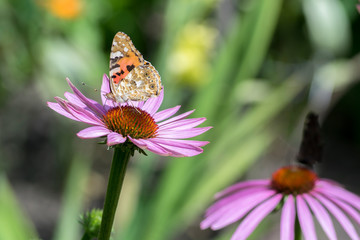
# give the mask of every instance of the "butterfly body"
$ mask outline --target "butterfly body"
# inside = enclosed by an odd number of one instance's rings
[[[145,101],[151,97],[155,97],[159,95],[162,87],[161,83],[161,79],[159,74],[153,65],[144,59],[140,52],[136,49],[129,36],[119,31],[115,36],[112,45],[110,57],[110,85],[111,93],[106,94],[106,97],[116,102],[139,101]]]

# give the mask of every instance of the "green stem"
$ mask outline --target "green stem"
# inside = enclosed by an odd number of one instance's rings
[[[297,216],[296,215],[295,222],[295,227],[294,240],[301,240],[302,238],[302,234],[300,224]]]
[[[91,240],[92,238],[86,231],[81,239],[82,240]]]
[[[115,214],[123,182],[126,170],[127,164],[130,158],[130,150],[124,150],[117,147],[116,146],[115,150],[112,163],[105,200],[102,218],[100,229],[98,237],[98,240],[108,240],[110,237]]]

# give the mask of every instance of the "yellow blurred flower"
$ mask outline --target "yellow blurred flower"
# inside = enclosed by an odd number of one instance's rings
[[[40,4],[42,6],[50,12],[50,13],[59,18],[66,19],[73,19],[79,16],[81,13],[83,9],[83,4],[82,0],[44,0],[46,1],[41,1]]]
[[[177,81],[181,84],[196,88],[202,86],[208,79],[207,75],[210,70],[209,58],[214,45],[215,38],[217,34],[216,30],[204,24],[189,23],[180,31],[174,46],[173,51],[170,56],[170,61],[169,66],[170,72]]]

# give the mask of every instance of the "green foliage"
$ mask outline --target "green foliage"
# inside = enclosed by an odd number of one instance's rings
[[[21,208],[16,199],[7,180],[3,174],[0,174],[0,239],[16,240],[23,239],[37,239],[36,234],[31,224],[25,215],[22,213]]]
[[[84,189],[86,186],[86,181],[88,178],[90,164],[82,156],[76,155],[78,156],[74,157],[70,164],[70,169],[66,181],[67,181],[65,186],[64,195],[62,201],[62,207],[59,220],[58,221],[56,230],[55,228],[54,240],[61,240],[65,239],[70,240],[75,240],[80,238],[81,227],[78,222],[78,218],[82,210],[82,204],[84,196]]]
[[[100,209],[93,209],[90,211],[88,211],[84,214],[80,216],[80,223],[82,224],[84,231],[84,236],[86,235],[87,237],[86,239],[92,239],[97,237],[99,232],[101,223],[102,215],[102,210]],[[84,237],[82,238],[85,239]]]
[[[102,73],[108,73],[108,59],[112,38],[117,31],[124,31],[130,36],[138,49],[159,70],[165,90],[163,109],[182,104],[182,111],[196,109],[194,116],[208,118],[203,125],[214,127],[197,139],[211,141],[200,156],[179,159],[161,158],[152,154],[135,154],[129,167],[136,172],[136,181],[127,183],[140,189],[135,194],[121,194],[120,201],[134,204],[125,218],[122,212],[117,213],[114,229],[114,238],[132,240],[157,240],[174,239],[186,234],[190,225],[198,226],[204,210],[211,204],[214,193],[244,177],[247,172],[280,136],[287,138],[296,131],[299,120],[308,109],[322,113],[329,111],[335,95],[340,95],[358,79],[358,36],[359,19],[355,1],[327,1],[305,0],[300,1],[264,0],[239,1],[235,2],[207,0],[134,1],[80,1],[83,7],[71,18],[62,17],[38,1],[0,1],[0,28],[5,34],[0,34],[0,127],[1,131],[0,164],[9,177],[11,183],[25,182],[50,191],[44,180],[36,178],[48,169],[55,169],[56,175],[50,171],[46,177],[52,191],[63,192],[56,227],[51,229],[53,240],[80,239],[80,225],[76,222],[79,214],[99,202],[106,186],[104,172],[108,172],[111,155],[114,150],[90,141],[77,140],[75,133],[86,126],[74,124],[45,108],[45,102],[69,90],[64,77],[68,77],[90,98],[99,100]],[[0,239],[36,239],[36,232],[23,213],[5,177],[0,176]],[[219,234],[218,239],[228,239],[231,233]],[[182,70],[187,61],[199,59]],[[101,186],[89,186],[88,181],[94,181]],[[91,218],[96,213],[92,211],[87,215]],[[88,229],[94,229],[91,223]]]

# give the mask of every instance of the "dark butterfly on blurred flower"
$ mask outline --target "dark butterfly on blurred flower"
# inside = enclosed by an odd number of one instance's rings
[[[297,156],[297,162],[310,168],[313,168],[313,165],[317,162],[321,162],[322,156],[322,144],[321,140],[320,127],[317,115],[311,112],[306,116],[306,119],[304,125],[302,141],[300,147],[299,152]]]

